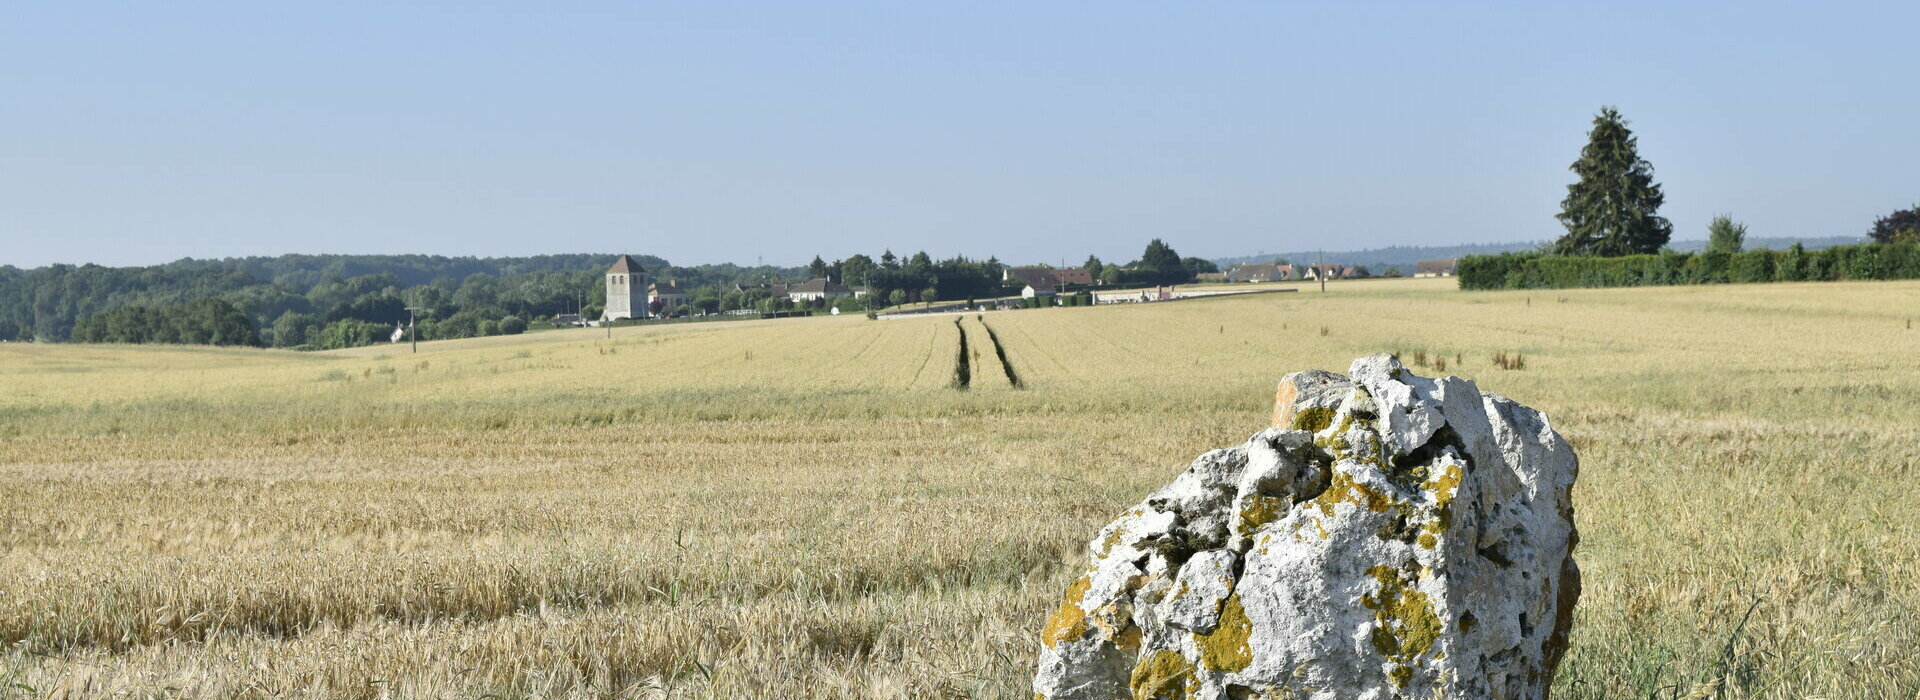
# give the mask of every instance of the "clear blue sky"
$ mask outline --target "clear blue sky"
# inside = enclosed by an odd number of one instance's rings
[[[0,5],[0,264],[148,264],[172,259],[303,252],[501,255],[595,251],[653,253],[678,262],[797,263],[883,249],[999,257],[1012,262],[1134,258],[1148,237],[1164,237],[1185,255],[1548,239],[1561,232],[1554,216],[1593,112],[1609,103],[1625,112],[1666,189],[1677,238],[1701,238],[1710,215],[1730,210],[1759,236],[1861,235],[1876,217],[1920,200],[1920,54],[1913,41],[1920,3],[1465,5],[1370,3],[784,3],[182,2],[26,2]]]

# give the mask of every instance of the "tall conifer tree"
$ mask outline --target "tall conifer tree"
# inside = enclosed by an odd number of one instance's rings
[[[1653,167],[1637,153],[1637,140],[1616,108],[1604,107],[1594,121],[1588,143],[1571,169],[1580,179],[1570,186],[1558,217],[1568,232],[1554,244],[1554,252],[1565,255],[1616,256],[1657,252],[1671,237],[1671,223],[1657,213],[1665,198],[1661,188],[1653,179]]]

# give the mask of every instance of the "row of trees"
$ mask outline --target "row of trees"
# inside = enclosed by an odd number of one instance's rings
[[[1565,288],[1802,281],[1920,279],[1920,242],[1897,242],[1887,244],[1871,243],[1809,251],[1797,244],[1784,251],[1761,249],[1732,252],[1713,250],[1696,253],[1663,252],[1652,254],[1607,257],[1545,255],[1538,253],[1512,253],[1461,258],[1459,265],[1459,282],[1462,289]]]
[[[876,259],[860,253],[830,262],[816,255],[807,268],[810,278],[827,278],[852,288],[868,288],[870,304],[851,303],[854,307],[896,305],[913,302],[950,301],[1016,295],[1021,291],[1018,283],[1003,280],[1006,266],[994,257],[981,262],[962,256],[936,261],[923,251],[901,259],[888,249]],[[1201,273],[1219,272],[1213,261],[1195,257],[1181,257],[1172,247],[1157,237],[1149,242],[1138,259],[1125,264],[1106,264],[1096,256],[1089,256],[1084,265],[1094,279],[1105,285],[1138,286],[1191,283]],[[720,295],[719,309],[753,308],[751,297],[731,301],[720,291],[706,292],[697,289],[692,298],[698,308],[703,294]]]
[[[1123,286],[1169,285],[1193,282],[1199,274],[1219,272],[1218,266],[1210,260],[1194,257],[1182,257],[1169,245],[1157,237],[1148,243],[1139,259],[1122,265],[1108,265],[1091,255],[1085,264],[1090,273],[1103,284]]]

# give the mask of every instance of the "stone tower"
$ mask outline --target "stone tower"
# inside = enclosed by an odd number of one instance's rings
[[[625,318],[644,318],[648,316],[644,268],[632,256],[622,254],[606,272],[606,302],[602,317],[603,321]]]

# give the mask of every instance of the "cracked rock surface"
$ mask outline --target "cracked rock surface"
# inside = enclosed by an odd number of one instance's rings
[[[1375,355],[1355,360],[1347,376],[1318,371],[1291,373],[1279,383],[1272,426],[1238,446],[1201,454],[1182,474],[1110,523],[1090,542],[1091,567],[1073,582],[1045,627],[1034,689],[1039,698],[1314,698],[1545,698],[1566,641],[1581,579],[1570,553],[1578,540],[1570,498],[1578,459],[1542,414],[1457,378],[1413,377],[1390,355]]]

